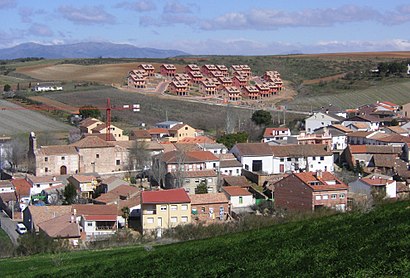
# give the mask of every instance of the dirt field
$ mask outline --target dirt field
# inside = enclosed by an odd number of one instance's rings
[[[17,105],[10,102],[4,100],[0,100],[0,135],[12,135],[16,134],[29,132],[33,131],[37,132],[66,131],[70,130],[72,127],[66,124],[57,121],[51,118],[45,116],[37,112],[29,110]]]
[[[63,103],[58,101],[53,100],[49,98],[41,96],[35,96],[31,97],[28,97],[31,99],[42,103],[46,106],[53,108],[57,110],[65,111],[71,114],[79,114],[79,110],[78,107],[74,107]]]
[[[104,84],[112,84],[119,85],[123,84],[129,71],[137,68],[140,63],[124,63],[120,64],[89,65],[86,66],[71,64],[48,64],[16,68],[16,72],[24,74],[36,79],[48,81],[52,80],[65,81],[81,81],[96,82]],[[184,65],[176,65],[178,72],[182,72]],[[157,63],[151,63],[158,71],[161,64]]]

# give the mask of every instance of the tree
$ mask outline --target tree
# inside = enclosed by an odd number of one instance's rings
[[[391,126],[398,126],[399,125],[399,121],[396,119],[392,119],[391,122]]]
[[[9,84],[5,84],[4,87],[3,91],[5,92],[9,92],[11,90],[11,86]]]
[[[205,181],[201,181],[195,190],[195,194],[206,194],[208,193],[207,182]]]
[[[101,112],[97,107],[89,105],[84,106],[80,107],[79,111],[81,116],[84,118],[92,117],[93,118],[100,118],[101,116]]]
[[[220,143],[224,144],[228,149],[232,148],[236,143],[243,143],[247,142],[248,138],[248,134],[245,132],[237,132],[239,133],[226,134],[217,139],[217,142]]]
[[[128,219],[130,214],[130,210],[129,207],[124,207],[121,209],[122,215],[122,216],[125,220],[125,228],[128,228]]]
[[[147,142],[143,141],[135,141],[129,153],[129,161],[128,166],[129,170],[139,170],[139,169],[143,170],[151,165],[151,156],[148,150],[147,149]]]
[[[74,203],[77,197],[77,190],[75,186],[71,183],[69,183],[65,186],[63,195],[65,200],[64,200],[66,204],[70,205]]]
[[[270,112],[268,111],[262,110],[258,110],[253,113],[251,118],[252,120],[255,124],[260,126],[261,125],[267,126],[271,124],[272,124],[272,116]]]

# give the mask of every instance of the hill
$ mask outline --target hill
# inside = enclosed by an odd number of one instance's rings
[[[311,277],[337,277],[342,276],[365,277],[406,277],[410,271],[410,201],[405,201],[383,205],[367,214],[351,213],[278,225],[272,227],[203,240],[145,248],[134,246],[97,251],[83,251],[0,260],[0,269],[3,277],[14,277],[18,276],[33,277],[74,277],[78,276],[111,277],[282,277]]]
[[[163,58],[183,55],[187,55],[187,53],[176,50],[166,50],[151,48],[141,48],[127,44],[118,44],[103,42],[85,42],[83,43],[56,45],[43,45],[35,43],[25,43],[10,48],[0,49],[0,59],[14,59],[26,57],[42,57],[48,59],[75,58],[95,58],[99,57],[110,58]]]

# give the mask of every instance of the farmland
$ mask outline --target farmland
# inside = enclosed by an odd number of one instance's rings
[[[410,273],[410,222],[410,201],[404,201],[383,205],[368,213],[349,213],[276,225],[269,227],[207,239],[146,248],[139,246],[132,246],[95,251],[83,251],[66,253],[48,254],[0,260],[0,269],[3,277],[14,277],[23,275],[27,277],[74,277],[78,276],[103,277],[180,277],[181,275],[193,277],[335,277],[343,276],[362,277],[404,277]]]
[[[7,101],[0,99],[0,135],[10,135],[29,132],[33,131],[38,132],[43,132],[68,131],[71,127],[67,124],[62,123],[37,112],[22,108],[22,107]]]

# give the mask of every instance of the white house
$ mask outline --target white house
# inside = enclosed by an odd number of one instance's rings
[[[329,150],[327,145],[280,145],[278,146],[271,146],[271,150],[273,155],[272,164],[272,174],[282,174],[288,172],[311,171],[317,171],[319,170],[329,172],[334,172],[333,159],[333,153]]]
[[[243,166],[244,169],[249,171],[256,172],[264,172],[268,174],[272,174],[273,170],[272,151],[270,146],[266,143],[237,143],[230,151],[230,153],[233,153],[237,159]]]
[[[386,198],[396,198],[396,181],[391,177],[387,179],[385,178],[374,176],[363,178],[355,180],[349,184],[349,191],[351,192],[365,194],[370,198],[372,197],[372,192],[379,191],[386,194]]]
[[[34,176],[29,176],[28,175],[27,180],[31,185],[32,186],[30,195],[35,195],[39,194],[44,190],[54,186],[62,184],[61,183],[60,179],[59,181],[55,176],[46,176],[42,177]]]
[[[15,192],[15,190],[13,185],[10,181],[4,180],[6,181],[1,180],[0,183],[0,193],[11,193]]]
[[[231,207],[232,209],[239,208],[244,208],[249,207],[255,204],[255,200],[252,194],[247,190],[246,189],[239,186],[224,186],[226,187],[222,187],[222,190],[230,201]]]
[[[377,118],[373,116],[369,115],[358,115],[347,119],[342,122],[343,125],[350,128],[355,130],[356,131],[364,131],[363,129],[367,128],[367,131],[377,131],[379,128],[380,124],[380,120]]]
[[[262,142],[267,143],[273,141],[286,141],[291,134],[290,129],[285,127],[276,127],[274,128],[267,128],[265,129],[263,137]]]
[[[313,133],[318,134],[324,133],[324,129],[327,129],[332,138],[331,149],[340,151],[344,150],[347,146],[347,142],[348,142],[347,138],[347,134],[349,134],[353,132],[354,131],[342,125],[338,124],[324,128],[320,128],[318,129]]]
[[[240,176],[242,171],[243,166],[238,160],[234,159],[232,160],[221,160],[220,163],[219,170],[221,174],[231,176]]]
[[[306,133],[311,133],[317,129],[339,123],[344,120],[344,118],[330,113],[318,112],[316,112],[311,116],[305,119],[305,129]]]
[[[155,127],[158,128],[170,129],[179,124],[183,124],[183,122],[177,121],[165,121],[163,122],[157,123],[156,122]]]
[[[217,143],[197,143],[198,147],[202,150],[204,151],[208,151],[214,154],[225,154],[229,151],[228,150],[223,144]]]
[[[52,84],[43,84],[37,83],[36,86],[34,86],[32,90],[36,92],[56,91],[62,91],[63,89],[64,88],[60,85]]]

